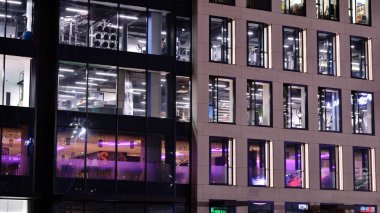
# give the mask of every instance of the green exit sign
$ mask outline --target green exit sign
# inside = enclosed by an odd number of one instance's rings
[[[228,212],[226,207],[211,207],[211,209],[210,213],[227,213]]]

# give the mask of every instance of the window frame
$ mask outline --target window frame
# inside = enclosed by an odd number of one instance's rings
[[[256,0],[247,0],[246,7],[246,8],[260,10],[264,11],[268,11],[271,12],[272,10],[272,4],[271,0],[269,0],[269,4],[268,2],[270,8],[268,9],[266,9],[255,7],[256,3]]]
[[[371,78],[370,73],[371,75],[370,69],[371,65],[370,56],[370,50],[369,43],[370,39],[365,37],[359,36],[352,36],[351,34],[350,39],[350,74],[351,78],[355,79],[364,80],[371,80]],[[352,54],[353,53],[352,48],[352,39],[359,39],[364,41],[365,43],[365,50],[363,51],[365,54],[365,69],[367,69],[363,72],[365,72],[365,78],[362,78],[353,76],[353,72],[352,65],[353,61]],[[362,72],[364,71],[359,71]]]
[[[227,0],[232,2],[230,3],[223,3],[223,0],[209,0],[209,3],[219,4],[224,5],[235,6],[236,4],[235,0]]]
[[[319,179],[320,185],[320,190],[327,190],[338,191],[340,187],[340,183],[341,184],[339,180],[340,180],[340,170],[343,168],[340,168],[340,161],[339,163],[340,156],[337,156],[340,154],[338,148],[339,150],[339,146],[334,144],[319,144],[319,169],[320,175]],[[328,188],[322,187],[322,182],[321,177],[322,173],[321,166],[322,161],[321,156],[321,148],[323,147],[334,147],[335,153],[335,164],[336,168],[335,175],[336,175],[335,180],[335,188]]]
[[[219,78],[225,79],[232,80],[233,84],[233,102],[232,104],[233,110],[232,114],[233,118],[232,117],[232,122],[219,122],[219,118],[218,101],[219,100],[218,93],[218,86],[217,89],[217,98],[216,105],[212,105],[214,110],[214,108],[215,106],[218,111],[216,118],[216,122],[210,122],[210,121],[207,123],[213,123],[226,124],[230,124],[235,125],[236,123],[236,82],[235,78],[231,77],[219,76],[210,75],[209,77],[209,81],[212,77],[213,81],[218,81]],[[213,90],[212,93],[214,93]],[[211,106],[209,105],[208,105],[209,107]],[[210,100],[209,101],[210,103]],[[214,114],[213,115],[214,117]]]
[[[270,140],[260,139],[248,139],[247,144],[248,145],[247,150],[247,173],[248,179],[247,177],[248,183],[248,187],[249,187],[270,188],[271,176],[271,166],[270,168],[271,162],[271,158],[272,156],[270,154]],[[249,146],[253,144],[263,144],[265,149],[264,152],[265,156],[264,157],[264,162],[265,168],[264,168],[266,176],[267,181],[266,185],[254,185],[250,184],[249,175],[249,169],[250,171],[248,159],[249,153]]]
[[[339,9],[340,3],[339,5],[339,0],[336,0],[337,4],[336,2],[336,11],[335,9],[336,15],[336,19],[326,18],[325,18],[326,16],[322,14],[321,16],[320,11],[321,4],[323,8],[324,2],[323,0],[319,0],[318,1],[318,3],[316,3],[317,9],[317,19],[333,21],[339,22],[340,20],[340,13]],[[323,14],[325,11],[326,10],[323,10]],[[328,1],[331,2],[331,0]],[[322,3],[320,2],[322,1]]]
[[[343,126],[342,125],[342,102],[343,104],[342,98],[342,94],[341,89],[326,87],[318,87],[318,96],[322,90],[333,90],[337,92],[338,92],[339,96],[339,124],[338,122],[339,127],[339,131],[335,131],[323,130],[318,128],[318,131],[321,132],[327,132],[338,133],[342,133]],[[321,102],[323,102],[319,95],[318,99],[319,110],[318,117],[321,116],[320,114],[322,110],[322,106]],[[318,126],[322,126],[319,122]],[[320,119],[320,122],[322,122],[322,119]]]
[[[247,56],[246,58],[248,67],[255,67],[260,68],[269,69],[269,68],[270,60],[269,62],[270,57],[270,53],[269,49],[270,43],[270,35],[269,37],[270,31],[269,24],[263,23],[261,22],[247,21],[246,27],[247,31]],[[263,36],[262,40],[263,46],[263,51],[260,50],[260,53],[262,53],[264,58],[263,60],[263,64],[258,66],[256,65],[250,65],[249,62],[249,39],[248,30],[250,26],[248,25],[253,24],[261,25],[263,28],[262,32]],[[265,30],[266,32],[266,37],[265,34]]]
[[[372,149],[371,147],[359,146],[353,146],[352,149],[352,154],[353,164],[352,162],[353,170],[353,191],[360,192],[372,192],[373,190],[373,175],[372,168],[373,170],[372,154]],[[368,176],[369,183],[368,184],[369,188],[370,189],[366,190],[355,189],[355,180],[356,182],[355,175],[355,151],[360,150],[366,150],[364,149],[368,150],[369,171],[370,173]]]
[[[356,22],[356,17],[354,17],[353,12],[353,1],[356,3],[357,0],[353,0],[349,0],[348,8],[349,14],[350,23],[353,24],[365,26],[372,26],[372,5],[371,0],[368,0],[368,6],[369,10],[368,13],[369,15],[368,20],[368,24],[364,24]],[[354,21],[355,19],[355,23]]]
[[[268,127],[271,128],[273,127],[273,86],[271,81],[253,80],[248,79],[247,81],[247,85],[251,91],[251,88],[252,90],[251,84],[256,82],[269,84],[270,100],[270,122],[269,120],[270,124],[268,125],[263,125],[257,124],[257,120],[255,119],[255,125],[247,124],[247,126]],[[252,101],[253,99],[256,100],[254,97],[252,100],[252,96],[250,91],[249,94],[249,106],[247,106],[247,110],[250,109],[253,110],[251,109],[250,106],[252,105],[253,101]],[[256,111],[255,109],[256,108],[252,109]]]
[[[223,64],[227,64],[234,65],[235,63],[233,57],[235,53],[234,48],[234,36],[235,38],[234,33],[234,21],[232,18],[228,18],[219,16],[214,16],[210,15],[209,18],[209,47],[208,52],[209,50],[208,58],[209,56],[209,62]],[[211,59],[211,50],[212,46],[211,37],[211,23],[213,18],[216,19],[221,19],[227,22],[227,30],[226,28],[227,36],[228,37],[228,24],[230,21],[231,25],[231,38],[229,38],[231,40],[231,44],[230,51],[228,45],[227,43],[227,47],[223,47],[227,52],[227,56],[229,55],[231,58],[231,62],[230,64],[228,58],[220,61],[215,61]]]
[[[290,87],[294,86],[301,87],[305,88],[306,97],[305,104],[305,113],[306,117],[304,121],[305,123],[305,128],[293,128],[291,124],[291,127],[287,127],[286,125],[287,121],[285,118],[285,116],[283,116],[283,128],[286,129],[303,130],[308,130],[308,126],[309,121],[308,116],[308,95],[309,97],[308,90],[308,86],[306,85],[299,84],[287,83],[283,83],[283,93],[285,93],[285,87],[292,86]],[[284,96],[283,99],[285,98]]]
[[[361,91],[356,90],[352,90],[351,92],[351,96],[350,98],[352,103],[351,104],[351,121],[352,129],[353,130],[352,134],[359,135],[365,135],[374,136],[375,134],[375,114],[374,106],[375,108],[375,99],[374,94],[373,92]],[[371,94],[372,96],[372,101],[371,118],[372,132],[370,133],[356,133],[355,130],[356,130],[354,122],[352,122],[353,121],[355,121],[355,115],[354,111],[355,107],[355,103],[353,102],[353,98],[354,94],[358,94],[359,93],[364,93]]]
[[[305,154],[306,148],[305,143],[301,142],[285,141],[284,144],[284,177],[284,188],[291,189],[306,189],[306,158]],[[293,187],[287,186],[286,181],[286,169],[287,171],[286,162],[286,146],[290,144],[291,145],[300,145],[301,153],[301,164],[302,172],[301,172],[303,176],[302,177],[302,186],[300,187]]]
[[[293,27],[289,26],[282,26],[282,62],[283,70],[286,71],[294,72],[299,73],[304,73],[307,71],[304,69],[305,63],[305,54],[304,47],[303,43],[305,38],[304,34],[306,31],[302,28]],[[291,69],[285,68],[285,32],[285,28],[286,28],[299,31],[298,32],[298,55],[294,56],[296,60],[300,60],[301,62],[299,65],[298,63],[299,69]],[[302,40],[302,42],[299,42],[300,37]]]
[[[341,62],[337,60],[338,58],[338,51],[340,51],[336,48],[338,47],[337,42],[337,34],[335,33],[323,31],[317,31],[317,67],[317,72],[319,75],[334,76],[338,76],[338,63],[340,63]],[[320,40],[319,38],[319,34],[327,34],[331,36],[332,36],[333,42],[333,55],[334,61],[333,59],[334,65],[333,64],[334,73],[332,74],[324,74],[319,71],[320,70],[319,59],[320,53],[319,44]]]
[[[234,178],[234,174],[231,175],[231,180],[230,178],[229,169],[231,168],[233,173],[235,166],[234,161],[235,155],[234,157],[235,152],[234,147],[234,142],[235,144],[234,138],[227,137],[213,136],[209,136],[209,148],[208,152],[209,156],[209,185],[231,186],[234,186],[235,179]],[[225,145],[227,145],[227,149],[229,148],[231,148],[231,152],[228,152],[229,155],[231,153],[232,156],[227,156],[227,173],[226,171],[227,178],[227,182],[225,183],[212,183],[211,173],[212,175],[211,168],[212,163],[211,150],[211,144],[214,143],[223,143],[223,147]],[[229,165],[229,162],[228,158],[231,158],[231,164],[233,165]],[[211,141],[213,140],[218,140],[215,142]],[[230,142],[232,146],[230,147],[229,146]],[[221,142],[219,141],[223,140],[223,142]]]

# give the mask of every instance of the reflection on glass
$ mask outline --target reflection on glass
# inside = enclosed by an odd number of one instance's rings
[[[212,17],[210,17],[210,61],[226,63],[231,64],[233,63],[232,56],[232,34],[233,36],[232,27],[232,19]]]
[[[353,151],[354,153],[354,189],[357,190],[363,191],[367,191],[371,190],[372,185],[371,178],[371,150],[370,148],[362,147],[354,147]]]
[[[258,81],[248,81],[247,88],[247,98],[248,104],[247,111],[248,121],[248,125],[267,126],[271,125],[271,83],[262,82]]]
[[[273,203],[271,202],[267,202],[253,201],[255,202],[250,202],[248,208],[248,213],[272,213],[274,209],[273,208]]]
[[[209,152],[210,156],[210,172],[209,176],[210,184],[215,184],[232,185],[233,159],[233,138],[214,137],[210,137],[210,148]]]
[[[4,85],[3,101],[3,105],[12,106],[26,107],[30,107],[31,69],[31,59],[26,57],[13,56],[7,55],[0,55],[0,64],[5,63],[5,72],[0,74],[0,78],[4,74]],[[0,82],[0,87],[1,85],[3,82]]]
[[[190,145],[188,141],[178,140],[176,142],[176,183],[181,184],[189,184],[190,182]]]
[[[300,143],[286,143],[285,146],[285,172],[286,170],[285,177],[285,186],[288,187],[299,188],[304,187],[304,145]]]
[[[366,25],[370,25],[371,21],[371,10],[370,12],[371,6],[371,0],[349,0],[350,6],[349,10],[349,14],[351,18],[351,22],[353,23]]]
[[[190,18],[181,17],[177,17],[176,20],[176,60],[179,61],[184,61],[189,62],[191,57],[191,27]]]
[[[282,12],[286,14],[289,14],[302,16],[306,16],[306,4],[305,0],[282,0]]]
[[[86,167],[87,177],[90,179],[115,179],[115,166],[116,150],[115,135],[111,133],[102,131],[88,130],[86,149]]]
[[[284,84],[284,100],[283,98],[284,104],[284,128],[294,128],[307,129],[307,110],[306,106],[307,100],[307,86],[298,86],[294,85]]]
[[[171,155],[172,153],[168,151],[168,145],[166,142],[165,137],[157,135],[153,136],[148,136],[147,151],[147,169],[146,167],[147,175],[147,181],[154,182],[162,182],[167,183],[171,181],[173,176],[171,166]]]
[[[118,147],[117,166],[117,180],[140,181],[144,181],[145,175],[145,142],[144,137],[139,136],[135,136],[124,134],[119,134],[118,136],[117,149]]]
[[[303,47],[302,34],[303,34],[301,29],[295,28],[284,27],[283,30],[283,61],[284,69],[286,70],[302,72],[303,71],[302,66],[303,68]]]
[[[21,127],[19,128],[6,128],[0,129],[2,137],[1,140],[1,175],[22,176],[29,176],[31,172],[32,165],[33,147],[33,141],[30,137],[27,127]]]
[[[113,50],[117,49],[117,31],[118,27],[117,18],[117,4],[113,3],[103,2],[98,1],[90,0],[89,26],[90,36],[90,41],[89,43],[90,47],[100,48],[107,49],[113,49]]]
[[[340,96],[340,90],[323,88],[318,88],[318,93],[319,107],[318,111],[319,115],[318,119],[319,121],[319,130],[322,131],[334,131],[338,132],[342,130],[340,125],[341,121],[340,116],[341,118],[341,108],[340,101],[341,103]]]
[[[7,38],[21,39],[26,40],[32,40],[32,18],[33,4],[32,0],[2,0],[0,4],[0,37],[4,37],[4,32]],[[6,19],[6,25],[4,24]]]
[[[316,0],[316,17],[320,19],[331,20],[335,20],[335,21],[339,20],[339,0]]]
[[[268,149],[269,142],[267,141],[253,140],[249,140],[248,143],[248,171],[249,185],[252,186],[268,186],[269,184],[269,176],[268,155],[269,154]]]
[[[209,82],[209,122],[222,123],[233,123],[234,121],[234,79],[229,79],[217,77],[211,77],[210,75]]]
[[[336,70],[336,53],[335,48],[336,50],[335,34],[331,33],[328,33],[318,32],[318,47],[317,45],[318,51],[318,72],[319,74],[330,75],[334,76],[337,75]]]
[[[119,27],[119,49],[123,51],[133,52],[140,53],[146,53],[147,47],[146,49],[147,43],[147,15],[146,8],[142,8],[133,6],[124,5],[120,4]]]
[[[285,213],[304,213],[309,212],[309,204],[307,203],[285,203]]]
[[[176,117],[177,121],[186,122],[190,122],[190,90],[191,86],[190,77],[176,76]]]
[[[87,110],[88,112],[105,113],[110,114],[114,114],[116,111],[117,74],[116,67],[107,66],[101,65],[88,65],[88,74],[87,83],[88,87]],[[86,85],[86,80],[84,77],[83,79],[79,79],[74,83],[79,86]]]
[[[119,68],[118,77],[118,100],[119,114],[127,115],[140,116],[145,116],[146,112],[146,74],[145,70],[136,69],[128,68]]]
[[[87,46],[88,40],[88,7],[87,3],[83,3],[78,1],[68,0],[61,0],[60,16],[59,25],[59,43],[80,46]]]
[[[260,10],[271,11],[271,1],[265,0],[247,0],[247,8],[257,9]]]
[[[249,22],[248,25],[247,33],[248,45],[248,65],[251,66],[255,66],[259,67],[268,68],[268,27],[266,24]]]
[[[147,21],[148,19],[148,52],[149,54],[162,55],[166,55],[168,52],[168,41],[170,41],[170,36],[169,38],[170,33],[166,30],[168,30],[167,25],[167,20],[169,17],[169,13],[170,12],[157,10],[149,9],[148,14]]]
[[[351,35],[350,45],[351,43],[351,77],[355,78],[364,79],[369,79],[369,73],[368,52],[368,40],[367,38],[357,37],[352,37]]]
[[[373,124],[374,118],[373,114],[374,110],[373,105],[373,95],[372,93],[360,92],[353,91],[351,95],[352,113],[351,112],[352,117],[351,121],[353,126],[353,133],[369,134],[373,134]]]
[[[147,80],[148,86],[148,100],[147,117],[167,118],[168,116],[168,91],[169,87],[168,86],[169,74],[165,72],[152,71],[148,71],[148,76]]]
[[[337,146],[333,145],[320,145],[320,178],[321,188],[324,189],[336,189],[337,187],[338,176],[337,159],[337,153],[338,151]]]
[[[58,109],[61,110],[79,111],[86,112],[86,81],[87,77],[86,64],[79,63],[65,62],[61,61],[59,64],[58,83]],[[84,84],[76,84],[76,82],[84,82]]]
[[[56,158],[56,177],[73,178],[84,178],[85,156],[85,146],[86,128],[78,126],[73,127],[75,128],[59,128],[57,132],[57,144],[56,151],[57,149]]]

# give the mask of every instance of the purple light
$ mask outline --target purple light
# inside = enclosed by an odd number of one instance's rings
[[[138,143],[133,141],[121,141],[116,144],[119,146],[125,146],[138,145]],[[111,141],[109,142],[104,141],[99,143],[103,144],[101,145],[108,146],[115,146],[116,143]]]

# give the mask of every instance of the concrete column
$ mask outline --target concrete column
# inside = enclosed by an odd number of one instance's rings
[[[149,92],[148,109],[148,116],[153,117],[161,117],[161,73],[159,72],[148,72],[148,83],[149,87],[148,88]]]
[[[160,55],[161,53],[161,33],[162,23],[161,18],[162,20],[162,14],[158,12],[152,12],[151,10],[148,14],[148,53],[151,54],[155,54]]]

